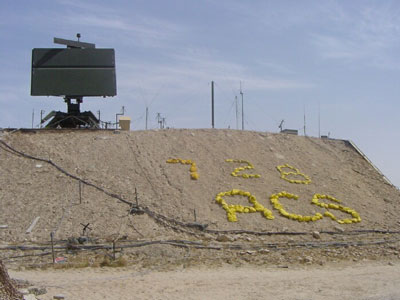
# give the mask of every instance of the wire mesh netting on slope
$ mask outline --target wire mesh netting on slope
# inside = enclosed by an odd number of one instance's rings
[[[50,232],[54,232],[56,240],[82,235],[83,225],[89,224],[90,236],[112,240],[123,237],[128,239],[147,238],[175,238],[182,233],[165,226],[195,223],[208,225],[207,232],[293,232],[332,231],[338,225],[345,231],[370,230],[395,231],[400,229],[397,216],[400,211],[398,190],[387,183],[377,171],[344,141],[330,140],[274,134],[228,130],[163,130],[157,131],[122,132],[102,131],[39,131],[26,133],[16,132],[4,135],[0,155],[0,201],[4,209],[0,213],[0,222],[7,225],[7,229],[0,229],[1,240],[8,242],[21,242],[26,240],[34,242],[48,241]],[[316,205],[311,201],[316,194],[328,196],[341,200],[340,205],[358,213],[362,221],[348,224],[338,224],[338,220],[352,219],[352,215],[333,206],[327,208]],[[270,200],[271,195],[280,195],[279,204],[288,215],[307,216],[324,215],[321,219],[309,222],[300,222],[287,216]],[[215,199],[220,194],[227,205],[237,205],[236,222],[229,222],[229,211]],[[190,165],[179,163],[166,163],[172,159],[195,162],[199,178],[194,181],[190,174]],[[256,207],[248,195],[253,196],[262,207],[270,211],[274,218],[266,219],[261,210],[253,212],[249,207]],[[130,214],[137,201],[143,215]],[[30,233],[25,233],[37,217],[41,217]],[[323,198],[318,202],[336,205],[333,201]],[[307,184],[295,183],[305,179],[304,175],[311,179]],[[284,196],[289,194],[298,195],[297,199]],[[327,210],[337,218],[325,216]],[[242,193],[232,193],[233,189]]]

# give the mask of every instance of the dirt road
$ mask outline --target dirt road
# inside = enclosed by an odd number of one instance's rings
[[[59,270],[9,271],[11,277],[28,280],[32,283],[47,288],[48,293],[38,298],[45,300],[51,299],[56,294],[64,294],[68,300],[75,299],[174,299],[322,299],[336,299],[394,300],[400,298],[400,263],[376,262],[365,261],[361,263],[334,264],[321,266],[302,266],[283,268],[278,266],[264,267],[250,266],[237,268],[228,266],[212,269],[193,268],[164,272],[147,270],[139,271],[129,268],[92,268]]]

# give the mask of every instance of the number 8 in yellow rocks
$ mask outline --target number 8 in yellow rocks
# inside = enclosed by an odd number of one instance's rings
[[[274,217],[271,211],[267,209],[259,203],[257,201],[255,197],[249,192],[244,191],[235,189],[227,192],[222,192],[218,194],[215,199],[217,203],[221,205],[223,209],[227,212],[228,221],[233,222],[237,222],[236,212],[243,213],[247,213],[262,212],[265,218],[272,220]],[[228,196],[234,196],[236,195],[244,196],[248,198],[249,202],[253,204],[253,206],[244,206],[236,204],[227,204],[223,197]]]
[[[286,165],[281,165],[277,166],[277,170],[280,172],[281,176],[281,178],[291,183],[302,184],[307,184],[311,183],[311,179],[306,175],[302,173],[296,168],[288,164],[284,164]],[[305,179],[303,180],[299,180],[291,179],[287,178],[288,175],[299,176],[303,177]],[[287,168],[293,170],[293,171],[286,172],[282,169]]]

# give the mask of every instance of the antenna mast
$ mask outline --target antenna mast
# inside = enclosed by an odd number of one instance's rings
[[[237,131],[239,129],[239,125],[238,121],[239,117],[238,112],[239,114],[238,109],[238,102],[237,95],[235,95],[235,99],[236,115],[236,127]]]
[[[211,81],[211,98],[212,114],[212,128],[214,128],[214,81]]]
[[[318,100],[318,124],[319,138],[321,138],[321,131],[320,116],[320,100]]]
[[[146,106],[145,121],[145,128],[147,131],[148,127],[148,107]]]
[[[242,130],[244,130],[244,108],[243,95],[241,81],[240,82],[240,93],[241,97],[242,111]]]
[[[166,118],[161,116],[161,113],[157,113],[157,114],[156,118],[159,125],[160,130],[161,129],[164,129],[166,124]]]
[[[306,112],[305,103],[304,106],[304,136],[306,136]]]

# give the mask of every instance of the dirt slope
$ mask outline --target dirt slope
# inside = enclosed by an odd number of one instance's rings
[[[377,229],[384,230],[399,230],[400,192],[385,182],[380,174],[344,141],[255,132],[228,130],[153,130],[125,132],[103,131],[68,131],[2,132],[1,140],[17,150],[38,158],[49,159],[64,170],[128,201],[135,203],[135,189],[137,189],[139,205],[163,215],[184,222],[193,222],[195,209],[198,222],[209,225],[209,229],[223,230],[236,229],[259,231],[296,231],[333,230],[339,224],[327,217],[315,222],[299,222],[283,217],[273,207],[269,198],[271,194],[283,191],[299,195],[299,200],[280,199],[287,212],[305,215],[323,214],[326,210],[310,203],[314,193],[326,194],[341,200],[344,205],[358,212],[362,220],[358,223],[339,225],[345,230]],[[112,239],[118,236],[131,239],[137,238],[174,237],[178,233],[162,226],[146,215],[129,215],[129,206],[87,185],[82,185],[82,203],[80,203],[78,181],[64,174],[50,164],[20,156],[1,145],[0,152],[0,224],[8,225],[8,229],[0,229],[0,238],[3,243],[30,241],[48,241],[50,232],[55,231],[55,239],[64,239],[82,234],[82,224],[90,223],[92,237]],[[238,189],[250,192],[266,208],[272,211],[275,220],[268,220],[260,213],[237,213],[238,222],[228,222],[226,212],[215,200],[217,193]],[[310,184],[293,184],[282,179],[276,166],[288,164],[297,168],[312,179]],[[239,173],[260,174],[260,178],[232,177],[231,172],[236,168],[246,164],[226,162],[225,159],[242,159],[253,163],[254,169]],[[189,165],[165,163],[170,158],[190,159],[198,165],[199,180],[190,179]],[[230,204],[251,205],[245,197],[228,197],[224,200]],[[352,218],[347,213],[331,210],[338,219]],[[30,234],[25,233],[35,217],[41,217]],[[290,179],[305,180],[303,176],[294,176]]]

